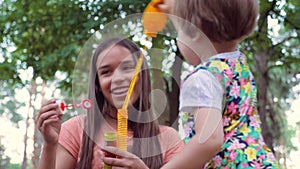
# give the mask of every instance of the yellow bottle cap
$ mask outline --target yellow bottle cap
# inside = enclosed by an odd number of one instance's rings
[[[107,141],[116,141],[117,139],[117,133],[115,132],[105,132],[104,135],[104,140]]]
[[[105,164],[103,165],[103,169],[112,169],[112,166],[109,166]]]

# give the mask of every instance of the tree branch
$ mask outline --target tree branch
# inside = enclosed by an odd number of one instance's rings
[[[289,24],[293,27],[298,30],[300,30],[300,26],[298,26],[291,21],[286,17],[281,15],[278,11],[276,11],[273,9],[272,8],[270,12],[272,12],[278,16],[284,18],[284,21]]]
[[[263,28],[267,22],[267,19],[270,12],[274,10],[277,0],[273,0],[271,5],[269,9],[265,12],[261,21],[261,24],[257,26],[259,26],[258,31],[258,33],[256,38],[258,37],[260,33],[262,33]]]

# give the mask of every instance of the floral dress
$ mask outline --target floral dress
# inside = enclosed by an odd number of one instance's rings
[[[245,56],[242,53],[238,52],[240,56],[234,59],[222,58],[211,58],[206,62],[201,63],[192,73],[187,76],[183,83],[192,75],[199,70],[205,70],[210,72],[220,83],[223,89],[223,108],[222,117],[224,133],[224,138],[222,147],[220,152],[215,155],[205,166],[204,168],[220,168],[224,169],[229,168],[241,168],[245,169],[258,168],[267,168],[269,169],[278,168],[274,156],[263,140],[261,132],[260,121],[256,106],[256,94],[257,92],[255,82],[252,74],[246,62]],[[185,132],[184,142],[187,143],[195,134],[194,125],[194,115],[190,112],[180,112],[180,118],[184,132]]]

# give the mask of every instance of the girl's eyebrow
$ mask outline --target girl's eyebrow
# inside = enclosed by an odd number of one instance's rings
[[[134,60],[124,60],[126,61],[122,61],[121,64],[131,63],[135,63]]]
[[[108,68],[110,66],[108,65],[101,65],[103,66],[99,66],[97,69],[97,70],[102,69]]]
[[[128,64],[135,63],[134,60],[125,60],[120,63],[121,64]],[[102,69],[104,69],[110,67],[110,65],[108,64],[104,65],[102,65],[97,68],[97,70]]]

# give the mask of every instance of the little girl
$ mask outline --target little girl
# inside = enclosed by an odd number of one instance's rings
[[[192,0],[176,1],[172,6],[172,0],[165,0],[164,4],[158,6],[166,12],[171,11],[180,18],[185,19],[185,22],[177,22],[178,40],[178,46],[181,52],[188,62],[197,67],[184,79],[180,96],[180,117],[185,135],[184,141],[187,143],[182,152],[176,155],[172,160],[162,167],[163,169],[186,168],[221,168],[278,168],[274,156],[263,140],[261,132],[260,121],[256,105],[256,97],[257,93],[255,81],[247,63],[244,54],[237,49],[237,45],[251,33],[255,27],[258,14],[258,4],[256,0],[229,0],[225,1],[215,0],[206,1],[202,0]],[[197,28],[190,26],[193,24]]]
[[[184,146],[183,150],[162,167],[164,169],[188,169],[211,168],[227,169],[232,168],[244,169],[259,168],[278,168],[274,156],[270,150],[266,145],[262,137],[259,116],[257,112],[256,99],[257,94],[255,81],[247,63],[244,54],[237,49],[238,43],[245,39],[253,30],[256,24],[258,13],[258,4],[256,0],[178,0],[164,0],[164,2],[157,6],[167,13],[175,14],[176,17],[170,17],[174,24],[178,32],[178,47],[188,63],[197,67],[188,75],[183,82],[180,97],[180,120],[185,132],[184,142],[188,143]],[[105,151],[114,152],[121,157],[117,159],[104,158],[104,163],[115,164],[119,166],[125,166],[121,160],[131,155],[110,147],[105,148]]]

